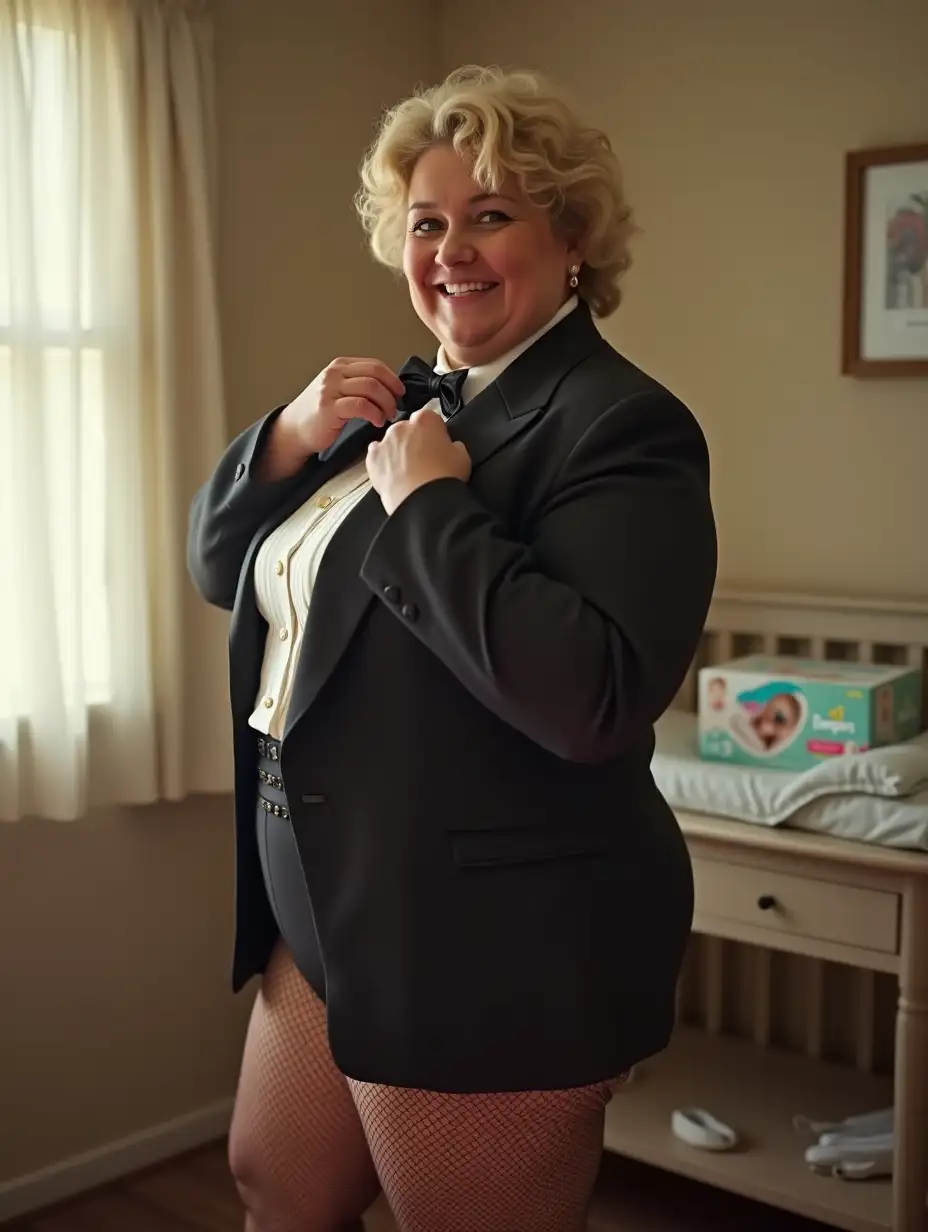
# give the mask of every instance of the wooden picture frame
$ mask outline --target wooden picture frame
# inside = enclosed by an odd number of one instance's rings
[[[845,220],[842,373],[859,378],[928,376],[928,143],[852,151],[845,156]]]

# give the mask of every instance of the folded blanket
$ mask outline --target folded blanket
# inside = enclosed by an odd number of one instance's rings
[[[928,731],[905,743],[863,753],[825,759],[812,769],[795,772],[704,761],[699,757],[696,716],[671,710],[656,724],[656,747],[651,769],[656,783],[671,807],[768,826],[785,825],[895,847],[928,851]]]

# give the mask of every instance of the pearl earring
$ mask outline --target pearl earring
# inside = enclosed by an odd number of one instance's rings
[[[576,289],[579,282],[578,273],[579,275],[580,265],[574,265],[570,267],[570,273],[569,284],[572,289]]]

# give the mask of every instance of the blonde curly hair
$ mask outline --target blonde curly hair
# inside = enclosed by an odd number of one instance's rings
[[[440,85],[421,89],[386,112],[361,165],[361,186],[354,201],[375,258],[392,269],[401,269],[406,227],[408,185],[417,159],[431,146],[449,144],[472,164],[474,178],[484,191],[498,191],[507,173],[513,174],[528,199],[550,212],[553,226],[581,246],[584,255],[577,292],[600,319],[614,312],[621,300],[620,279],[631,263],[628,243],[635,229],[625,196],[620,168],[606,133],[583,125],[568,102],[540,74],[524,71],[507,72],[497,67],[465,66],[451,73]]]

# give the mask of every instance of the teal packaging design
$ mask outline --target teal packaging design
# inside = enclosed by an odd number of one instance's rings
[[[823,758],[850,754],[912,738],[921,730],[922,672],[914,668],[837,661],[818,661],[789,656],[750,655],[699,671],[698,679],[699,749],[702,759],[802,771],[819,763]]]

